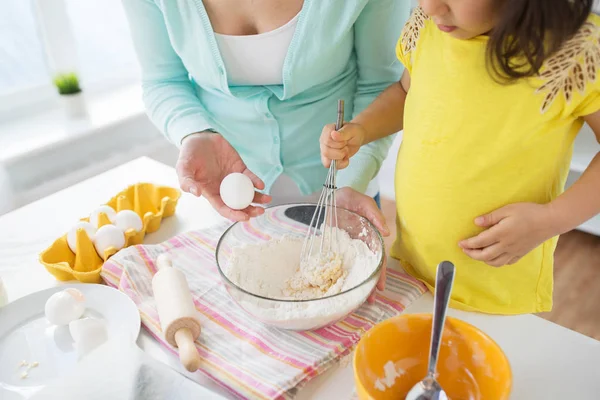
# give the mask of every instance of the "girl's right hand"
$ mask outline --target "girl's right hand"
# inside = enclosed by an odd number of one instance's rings
[[[249,170],[235,149],[219,133],[201,132],[187,136],[183,141],[176,166],[177,173],[181,189],[198,197],[202,195],[206,198],[217,212],[226,218],[236,221],[244,221],[264,213],[264,208],[251,205],[243,210],[234,210],[226,206],[220,195],[220,185],[223,179],[228,175],[235,172],[242,173],[250,178],[256,189],[262,190],[265,186],[262,180]],[[256,192],[253,203],[264,204],[271,200],[270,196]]]
[[[336,165],[337,169],[343,169],[348,166],[350,157],[357,153],[361,146],[363,145],[366,134],[365,130],[361,125],[353,123],[347,123],[338,131],[335,130],[335,124],[326,125],[323,129],[320,140],[321,159],[323,164],[327,169],[330,165],[332,160],[336,160]]]

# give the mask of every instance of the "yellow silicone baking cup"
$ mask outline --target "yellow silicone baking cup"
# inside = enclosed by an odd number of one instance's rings
[[[118,212],[122,210],[133,210],[140,216],[143,222],[143,229],[138,232],[132,229],[125,232],[125,247],[142,243],[146,233],[156,232],[160,227],[162,219],[173,215],[181,193],[178,189],[166,186],[159,186],[149,183],[138,183],[128,187],[113,197],[106,204]],[[77,231],[77,252],[73,253],[67,243],[67,233],[59,238],[49,247],[40,254],[39,260],[54,277],[61,281],[77,280],[86,283],[97,283],[101,282],[100,272],[105,261],[118,251],[114,248],[107,248],[102,258],[98,255],[92,241],[82,228]],[[111,223],[106,214],[100,212],[98,227]],[[80,221],[89,221],[89,217],[85,217]]]

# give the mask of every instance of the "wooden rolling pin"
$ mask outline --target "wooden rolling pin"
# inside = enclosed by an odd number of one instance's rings
[[[173,267],[170,255],[162,253],[156,260],[158,270],[152,280],[152,286],[162,330],[166,341],[178,349],[180,361],[188,371],[193,372],[200,368],[200,356],[194,344],[200,333],[201,327],[185,275],[179,270]]]

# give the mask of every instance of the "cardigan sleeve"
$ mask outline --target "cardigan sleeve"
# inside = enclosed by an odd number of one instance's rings
[[[206,111],[196,94],[189,78],[189,74],[182,61],[173,48],[171,44],[166,24],[161,9],[151,0],[122,0],[124,7],[137,57],[141,68],[142,78],[143,101],[149,118],[172,143],[179,146],[184,137],[192,133],[198,132],[212,128],[207,117]]]
[[[399,81],[403,71],[403,67],[396,57],[395,46],[410,12],[410,2],[393,0],[370,0],[364,8],[355,23],[354,28],[355,51],[357,56],[358,74],[357,89],[354,98],[353,118],[370,105],[380,93],[392,84]],[[364,193],[371,180],[377,175],[396,135],[391,135],[364,146],[350,160],[350,165],[346,169],[338,171],[338,183],[342,186],[349,186],[358,191]]]

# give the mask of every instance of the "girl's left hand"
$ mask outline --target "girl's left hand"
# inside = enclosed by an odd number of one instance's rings
[[[462,241],[458,244],[468,256],[476,260],[482,261],[491,266],[498,267],[515,263],[537,246],[556,235],[556,230],[552,228],[553,220],[550,206],[531,203],[516,203],[501,208],[489,214],[474,219],[477,226],[489,228],[476,236]]]

